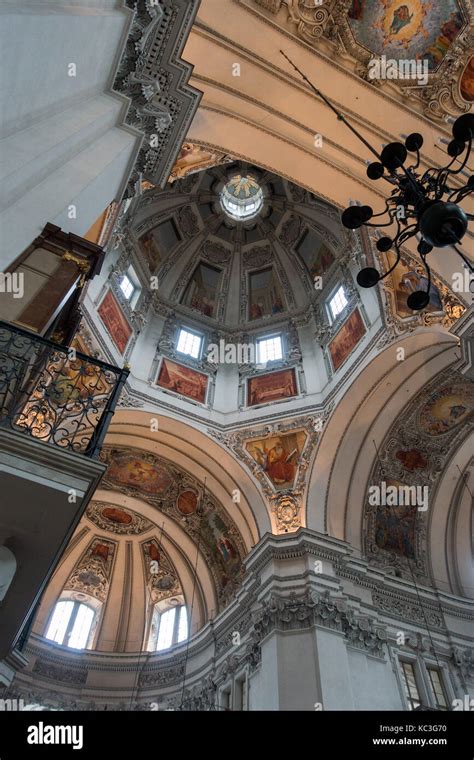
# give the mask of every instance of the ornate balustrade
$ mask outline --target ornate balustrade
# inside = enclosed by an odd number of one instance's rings
[[[119,368],[43,338],[11,324],[0,322],[0,426],[62,448],[92,457],[97,455],[105,435],[123,386],[130,370]]]

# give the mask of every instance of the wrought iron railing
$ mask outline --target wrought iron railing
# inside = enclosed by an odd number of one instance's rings
[[[60,447],[92,457],[98,454],[123,386],[129,373],[129,369],[122,369],[45,339],[8,323],[0,322],[0,428],[7,428]]]

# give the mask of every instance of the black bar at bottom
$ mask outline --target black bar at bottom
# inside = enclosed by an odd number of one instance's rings
[[[355,752],[363,757],[448,758],[455,760],[473,760],[473,713],[468,711],[450,712],[286,712],[283,717],[279,712],[177,712],[172,711],[122,712],[103,711],[81,712],[20,711],[16,712],[0,712],[0,760],[15,760],[21,757],[102,758],[105,752],[107,757],[136,757],[137,751],[147,757],[156,758],[166,751],[171,737],[179,737],[178,755],[182,756],[185,750],[212,755],[217,754],[224,735],[229,739],[235,730],[233,742],[240,756],[255,754],[255,748],[264,745],[267,758],[274,751],[280,758],[285,748],[293,756],[302,753],[316,757],[329,752],[331,757],[344,752]]]

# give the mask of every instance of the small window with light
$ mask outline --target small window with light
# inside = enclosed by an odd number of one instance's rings
[[[186,607],[184,604],[163,609],[160,603],[154,607],[149,643],[149,651],[161,652],[166,650],[177,644],[181,643],[188,639],[188,615]]]
[[[418,686],[417,675],[415,671],[415,667],[414,662],[400,661],[402,681],[406,699],[410,710],[415,710],[421,706],[422,702]]]
[[[85,649],[90,647],[93,631],[93,627],[96,617],[96,610],[87,604],[68,599],[58,601],[54,609],[46,634],[46,638],[58,644],[77,649]]]
[[[443,681],[442,673],[440,669],[436,667],[428,667],[427,669],[435,703],[438,710],[448,710],[448,703]]]
[[[342,313],[348,303],[343,286],[339,286],[337,290],[333,294],[329,300],[328,304],[331,321],[334,321],[338,315]]]
[[[125,274],[123,274],[120,280],[119,285],[122,295],[129,303],[133,308],[137,303],[141,290],[138,277],[132,266],[130,266]]]
[[[257,349],[256,354],[257,364],[265,364],[268,362],[282,360],[283,356],[282,338],[280,334],[274,334],[276,335],[266,336],[257,339],[256,345]]]
[[[186,328],[180,328],[176,349],[178,352],[196,359],[200,358],[203,340],[203,336]]]

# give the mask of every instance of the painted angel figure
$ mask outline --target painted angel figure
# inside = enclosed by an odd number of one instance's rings
[[[266,451],[261,449],[257,447],[255,447],[255,456],[258,463],[264,470],[267,470],[268,462],[268,455]]]
[[[410,16],[409,8],[405,3],[394,10],[393,18],[390,29],[390,33],[395,35],[404,27],[410,23],[413,17],[413,12]]]

